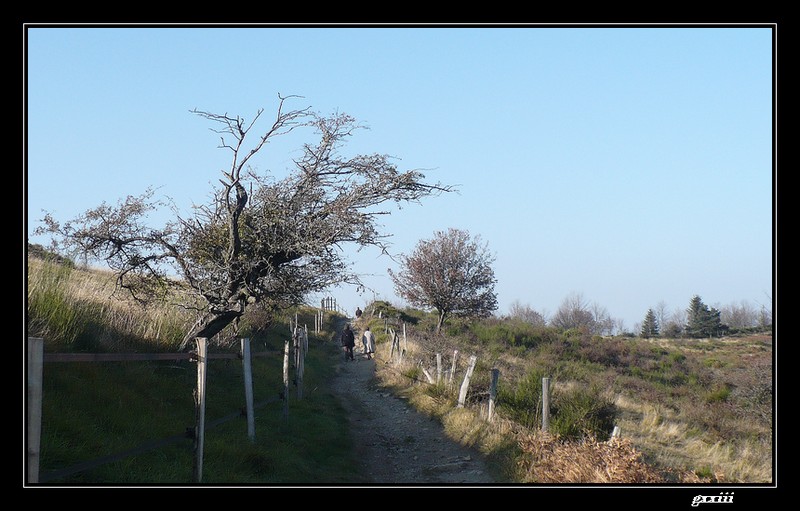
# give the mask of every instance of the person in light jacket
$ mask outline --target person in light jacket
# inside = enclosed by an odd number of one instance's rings
[[[366,326],[365,330],[362,336],[362,342],[365,356],[368,360],[372,358],[372,356],[375,352],[375,339],[374,335],[370,330],[369,326]]]

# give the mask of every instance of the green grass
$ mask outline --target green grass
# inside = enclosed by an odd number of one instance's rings
[[[306,359],[302,400],[297,399],[297,387],[291,386],[288,417],[284,417],[284,406],[279,397],[282,387],[282,351],[253,361],[254,387],[255,415],[255,441],[248,439],[246,419],[241,416],[207,429],[205,435],[202,485],[326,485],[364,482],[365,476],[357,471],[344,410],[326,385],[333,375],[333,359],[339,355],[339,350],[322,340],[312,338]],[[74,363],[47,363],[43,383],[43,417],[40,474],[44,480],[48,474],[138,448],[150,442],[182,435],[194,425],[193,389],[196,383],[196,367],[192,362]],[[164,446],[43,483],[58,485],[193,485],[193,441],[187,437]],[[211,359],[207,375],[206,425],[238,413],[245,406],[241,360]]]

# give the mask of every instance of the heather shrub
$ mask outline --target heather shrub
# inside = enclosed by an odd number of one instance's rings
[[[532,349],[544,343],[548,343],[558,339],[560,334],[555,328],[539,326],[517,320],[500,320],[494,319],[471,323],[469,328],[471,335],[482,345]]]
[[[616,416],[616,409],[614,403],[602,397],[600,390],[596,387],[587,388],[582,386],[577,386],[554,394],[551,407],[550,432],[566,439],[579,439],[585,437],[593,437],[603,440],[608,439],[613,429]]]
[[[529,429],[537,429],[541,427],[542,393],[542,379],[547,376],[546,372],[539,368],[533,368],[521,378],[510,384],[498,384],[497,403],[497,410],[513,421]]]

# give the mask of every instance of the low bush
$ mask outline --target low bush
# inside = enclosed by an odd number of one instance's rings
[[[592,437],[602,440],[607,440],[612,433],[616,417],[616,408],[613,402],[603,398],[597,388],[574,387],[554,395],[551,409],[550,432],[562,438],[575,440],[587,437]]]
[[[498,384],[497,399],[497,411],[523,427],[530,429],[536,429],[541,427],[542,415],[542,379],[548,375],[544,370],[534,368],[518,380],[509,384]]]

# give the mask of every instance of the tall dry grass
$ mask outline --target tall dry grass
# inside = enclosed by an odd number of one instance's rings
[[[68,349],[122,350],[145,344],[151,349],[172,349],[178,345],[194,318],[192,314],[177,307],[160,306],[144,307],[117,288],[115,276],[109,271],[74,267],[34,257],[29,257],[27,272],[27,321],[28,335],[44,338],[47,346]]]
[[[623,435],[661,466],[677,471],[692,466],[695,472],[714,482],[753,483],[772,483],[772,445],[754,436],[743,436],[733,441],[722,441],[707,433],[690,426],[680,412],[656,404],[633,400],[630,396],[617,395],[615,403],[621,412],[619,423]]]

